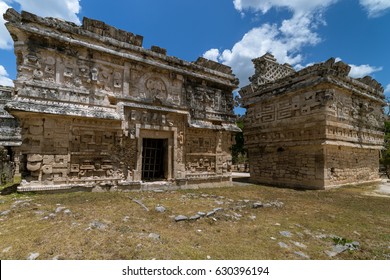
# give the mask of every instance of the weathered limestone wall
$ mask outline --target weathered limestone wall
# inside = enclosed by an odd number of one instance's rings
[[[10,182],[12,181],[14,174],[14,165],[12,161],[11,162],[11,157],[8,150],[0,146],[0,186]]]
[[[260,183],[283,186],[297,187],[297,188],[309,186],[316,189],[322,189],[324,186],[324,174],[323,170],[324,158],[323,150],[319,146],[311,145],[299,146],[301,145],[287,146],[281,147],[277,145],[268,145],[258,149],[254,148],[251,148],[249,158],[260,158],[262,160],[252,161],[250,167],[251,180]]]
[[[339,145],[341,146],[326,146],[325,149],[325,185],[336,186],[341,185],[371,182],[379,179],[378,171],[379,169],[379,161],[380,151],[373,149],[367,149],[352,147],[348,147]]]
[[[5,104],[11,100],[13,96],[13,88],[0,86],[0,185],[11,182],[14,176],[15,167],[13,161],[13,157],[12,150],[9,148],[12,146],[17,146],[21,144],[21,140],[20,131],[17,120],[4,109]]]
[[[374,80],[368,77],[361,79],[353,79],[347,76],[350,69],[348,65],[331,59],[324,63],[317,64],[295,73],[289,65],[279,65],[272,56],[268,54],[253,61],[257,70],[251,79],[252,83],[240,90],[244,105],[247,109],[244,135],[249,154],[251,176],[254,181],[285,186],[311,188],[321,188],[374,181],[379,179],[379,152],[383,145],[383,88]]]
[[[15,146],[20,145],[20,141],[21,137],[20,135],[20,131],[17,120],[10,114],[4,108],[6,104],[12,100],[14,94],[13,92],[13,88],[5,87],[0,85],[0,146],[6,147],[7,146]]]
[[[15,53],[17,58],[18,74],[15,83],[15,96],[6,102],[5,108],[20,122],[22,144],[14,149],[17,168],[29,184],[28,190],[38,189],[43,185],[78,185],[87,184],[133,186],[142,181],[146,164],[143,159],[144,141],[150,139],[162,144],[161,149],[163,170],[161,179],[180,185],[207,183],[217,181],[231,182],[231,174],[229,168],[231,164],[230,146],[234,132],[240,130],[236,127],[233,109],[233,91],[239,83],[229,67],[201,58],[193,62],[187,62],[167,55],[165,49],[155,46],[148,50],[142,47],[142,37],[113,27],[99,21],[85,18],[82,26],[51,18],[42,18],[26,12],[18,13],[10,8],[5,15],[6,26],[15,42]]]

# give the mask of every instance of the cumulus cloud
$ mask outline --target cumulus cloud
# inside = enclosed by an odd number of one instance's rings
[[[384,92],[386,93],[390,93],[390,84],[388,84],[385,88]]]
[[[214,48],[215,49],[211,49],[207,51],[203,54],[203,57],[207,59],[212,60],[217,62],[218,60],[219,54],[220,56],[219,50]]]
[[[81,7],[79,1],[80,0],[0,0],[0,49],[12,49],[13,45],[12,39],[4,25],[5,22],[2,16],[10,6],[15,7],[17,4],[20,5],[21,9],[45,17],[54,17],[61,18],[68,21],[71,21],[77,24],[81,23],[77,15],[80,11]]]
[[[252,59],[263,55],[267,52],[272,53],[280,63],[298,64],[303,61],[303,57],[300,53],[303,47],[317,44],[322,41],[315,28],[326,23],[322,17],[322,12],[330,5],[339,0],[237,0],[233,0],[235,8],[242,13],[248,11],[266,13],[273,8],[283,8],[292,11],[292,16],[279,22],[271,23],[265,23],[249,31],[230,49],[223,50],[211,49],[205,52],[204,56],[231,66],[240,80],[242,86],[248,83],[248,79],[253,73]]]
[[[242,12],[245,10],[261,11],[264,14],[268,12],[272,8],[287,8],[295,13],[304,13],[311,12],[318,9],[325,8],[338,1],[339,0],[233,0],[234,6],[238,11]]]
[[[390,1],[388,0],[360,0],[360,5],[362,5],[367,12],[369,17],[378,17],[382,15],[390,9]]]
[[[81,23],[77,15],[80,12],[81,8],[79,1],[81,0],[12,0],[11,3],[16,3],[20,4],[22,10],[25,10],[32,13],[45,17],[52,17],[59,18],[79,24]]]
[[[5,21],[2,16],[10,6],[6,5],[8,4],[3,1],[0,1],[0,49],[12,49],[13,45],[12,39],[9,33],[4,24],[5,24]]]
[[[4,67],[1,64],[0,67],[0,85],[5,86],[10,86],[12,87],[14,85],[12,80],[8,77],[8,74]]]
[[[351,66],[351,72],[350,70],[349,76],[355,78],[361,78],[365,76],[369,76],[376,72],[380,71],[384,68],[380,67],[371,66],[367,64],[359,65],[349,64],[350,68]]]

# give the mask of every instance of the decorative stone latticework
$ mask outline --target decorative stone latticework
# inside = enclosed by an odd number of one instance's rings
[[[342,62],[337,62],[333,59],[306,68],[296,72],[286,65],[275,66],[275,60],[268,54],[255,60],[256,74],[251,78],[252,84],[241,89],[242,102],[247,109],[244,127],[245,141],[249,155],[251,177],[253,181],[269,184],[303,188],[321,189],[349,184],[372,182],[379,179],[379,157],[383,144],[383,116],[384,96],[382,86],[370,77],[355,79],[348,77],[350,67]]]
[[[230,167],[231,163],[230,146],[234,132],[239,131],[235,124],[232,93],[239,83],[229,67],[201,58],[194,62],[188,62],[166,55],[166,49],[154,46],[149,50],[142,47],[142,37],[110,26],[100,21],[84,18],[82,26],[52,18],[43,18],[26,12],[18,13],[10,8],[4,16],[7,28],[14,39],[18,71],[15,82],[15,96],[5,104],[6,110],[17,119],[21,133],[21,146],[12,145],[16,162],[20,162],[20,170],[25,182],[18,190],[46,190],[76,186],[114,186],[138,188],[142,181],[164,180],[170,182],[173,186],[217,182],[231,183]]]

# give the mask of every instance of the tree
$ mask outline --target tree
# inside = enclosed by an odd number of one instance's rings
[[[232,163],[235,164],[242,164],[247,162],[247,150],[245,149],[244,142],[244,136],[242,131],[235,134],[235,144],[231,147],[232,153]],[[243,130],[244,126],[243,117],[240,117],[237,121],[236,123],[238,127],[242,130]]]

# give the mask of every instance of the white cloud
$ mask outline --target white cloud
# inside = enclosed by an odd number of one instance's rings
[[[385,88],[384,92],[386,93],[390,93],[390,84],[388,84]]]
[[[360,4],[361,5],[367,10],[369,18],[370,17],[378,17],[384,14],[384,13],[390,9],[390,0],[359,0]]]
[[[12,2],[17,3],[21,5],[21,9],[38,15],[44,17],[50,17],[59,18],[79,24],[81,23],[77,15],[80,11],[81,7],[79,1],[81,0],[12,0]]]
[[[4,24],[5,24],[5,21],[2,16],[10,6],[6,5],[8,4],[3,1],[0,1],[0,49],[12,49],[13,45],[13,42],[11,37],[9,33]]]
[[[258,11],[262,12],[264,14],[268,12],[272,8],[286,8],[296,13],[306,13],[311,12],[314,10],[325,8],[338,1],[339,0],[233,0],[234,5],[237,10],[241,12],[245,10],[249,10]]]
[[[375,72],[381,71],[383,68],[381,67],[377,67],[368,65],[368,64],[359,65],[349,64],[350,68],[351,66],[351,72],[350,70],[349,76],[355,78],[361,78],[365,76],[369,76],[373,74]]]
[[[314,62],[311,62],[305,65],[297,64],[294,66],[294,68],[297,72],[298,71],[302,70],[302,69],[306,68],[315,64]]]
[[[16,3],[20,5],[21,9],[38,15],[44,17],[54,17],[59,18],[79,24],[81,23],[77,15],[80,11],[81,7],[79,1],[80,0],[0,0],[0,49],[12,49],[13,45],[13,42],[9,33],[4,25],[5,22],[2,15],[4,14],[9,7],[16,7]]]
[[[237,0],[233,0],[235,7],[239,12],[250,11],[266,13],[272,8],[284,8],[293,12],[291,18],[285,19],[280,22],[270,23],[265,23],[258,27],[254,28],[245,34],[242,39],[238,42],[230,49],[219,51],[212,49],[204,53],[209,57],[217,58],[219,62],[226,64],[232,67],[234,72],[238,77],[242,86],[248,84],[248,79],[253,73],[252,59],[263,55],[267,52],[272,53],[280,63],[298,64],[304,59],[300,53],[303,47],[317,44],[322,41],[315,28],[326,23],[322,17],[322,13],[326,7],[338,1],[339,0]]]
[[[203,56],[204,58],[215,61],[218,61],[218,58],[220,54],[219,55],[219,50],[217,49],[211,49],[207,51],[203,54]]]
[[[351,68],[349,75],[350,77],[355,78],[361,78],[365,76],[370,76],[374,73],[383,70],[383,67],[379,67],[371,66],[367,64],[360,65],[348,64]],[[299,71],[300,70],[307,67],[314,65],[316,63],[309,63],[305,65],[298,64],[294,66],[295,70]],[[343,61],[340,57],[336,57],[338,58],[335,58],[335,62]],[[390,89],[390,84],[389,86],[389,91]]]
[[[267,52],[271,52],[281,63],[287,63],[294,64],[300,62],[302,59],[301,55],[295,54],[295,50],[299,49],[301,43],[301,39],[294,40],[292,37],[290,41],[289,36],[285,35],[279,30],[277,25],[264,24],[260,27],[251,29],[240,41],[235,44],[231,50],[227,49],[219,53],[218,58],[219,61],[232,67],[234,71],[240,80],[242,86],[248,83],[248,77],[252,75],[253,71],[253,66],[251,60],[264,54]]]
[[[13,82],[9,77],[8,79],[8,74],[4,67],[1,64],[0,66],[0,85],[5,86],[9,86],[13,87],[14,86]]]

